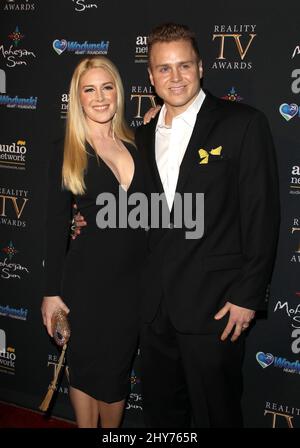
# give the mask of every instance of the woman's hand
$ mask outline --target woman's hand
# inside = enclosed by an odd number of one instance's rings
[[[42,303],[41,310],[43,320],[43,324],[47,327],[47,331],[50,336],[53,337],[52,328],[52,317],[55,312],[57,309],[61,309],[67,313],[68,314],[70,310],[69,309],[63,301],[60,296],[45,296]]]
[[[161,107],[159,104],[158,106],[150,108],[145,114],[143,118],[143,124],[146,124],[150,122],[157,114],[160,111]]]
[[[82,215],[77,210],[77,206],[75,203],[73,206],[75,213],[72,223],[72,228],[71,226],[72,231],[71,236],[74,241],[76,239],[78,235],[80,235],[82,227],[86,226],[88,224],[87,223]]]

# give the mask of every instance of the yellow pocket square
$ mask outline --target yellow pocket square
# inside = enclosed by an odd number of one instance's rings
[[[198,152],[200,159],[201,159],[199,163],[202,164],[207,164],[209,160],[209,156],[212,155],[219,156],[221,155],[222,147],[223,146],[219,146],[216,148],[212,149],[208,151],[202,148],[198,150]]]

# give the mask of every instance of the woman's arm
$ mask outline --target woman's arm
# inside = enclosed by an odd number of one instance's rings
[[[52,145],[48,168],[48,179],[45,234],[44,284],[44,297],[41,309],[43,318],[43,322],[47,327],[48,332],[52,337],[51,323],[52,315],[57,308],[63,308],[68,314],[69,310],[61,298],[61,285],[64,261],[68,246],[71,214],[72,195],[69,191],[62,189],[63,140]]]

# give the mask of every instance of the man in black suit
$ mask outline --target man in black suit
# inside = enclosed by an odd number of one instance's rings
[[[242,419],[240,403],[242,389],[242,362],[244,350],[244,334],[257,310],[265,308],[267,286],[270,280],[276,248],[279,223],[278,180],[273,142],[265,115],[251,107],[218,99],[201,89],[202,65],[194,34],[184,25],[168,24],[157,27],[150,35],[148,43],[150,80],[158,95],[165,101],[158,118],[139,128],[136,135],[136,142],[145,159],[148,170],[149,192],[164,192],[171,214],[169,229],[149,229],[149,256],[143,274],[143,326],[141,334],[142,383],[145,419],[147,427],[188,427],[192,422],[195,427],[242,427]],[[187,239],[185,227],[177,228],[174,224],[173,203],[175,194],[204,193],[204,235],[197,239]]]

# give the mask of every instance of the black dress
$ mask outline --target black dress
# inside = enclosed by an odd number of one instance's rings
[[[57,144],[54,149],[50,164],[45,267],[46,285],[44,292],[45,296],[60,295],[70,309],[69,319],[71,327],[71,334],[67,355],[71,385],[98,400],[113,402],[123,400],[130,390],[130,367],[136,349],[139,326],[139,309],[140,305],[139,274],[146,255],[146,233],[144,229],[117,228],[99,229],[96,223],[96,215],[101,207],[95,203],[99,194],[104,192],[111,193],[116,199],[116,207],[118,211],[119,183],[111,170],[95,153],[92,147],[87,144],[88,164],[85,176],[86,191],[84,195],[72,197],[71,193],[61,188],[62,144]],[[135,167],[133,178],[126,195],[144,191],[144,179],[141,161],[137,151],[132,145],[125,144],[133,159]],[[71,211],[74,200],[88,224],[77,239],[69,241]]]

